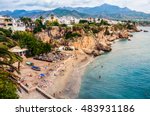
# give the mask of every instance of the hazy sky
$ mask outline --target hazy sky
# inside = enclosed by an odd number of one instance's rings
[[[0,10],[12,10],[21,9],[32,10],[36,9],[43,10],[48,10],[53,9],[59,7],[67,6],[78,7],[78,6],[83,7],[87,6],[89,7],[96,6],[100,5],[104,3],[107,3],[120,6],[121,7],[127,7],[134,10],[141,11],[145,12],[150,13],[150,0],[0,0]]]

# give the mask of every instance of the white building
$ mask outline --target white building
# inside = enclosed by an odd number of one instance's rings
[[[62,16],[64,17],[60,17],[58,20],[60,24],[65,24],[70,25],[71,24],[75,24],[79,23],[79,20],[81,20],[71,16]]]
[[[110,20],[108,19],[103,18],[103,20],[107,21],[109,24],[117,24],[122,22],[120,21]]]
[[[19,21],[21,20],[13,19],[12,23],[13,21],[13,26],[11,27],[12,31],[25,31],[26,29],[25,24],[24,26],[23,22]]]
[[[4,16],[0,16],[0,28],[3,28],[8,29],[12,27],[13,26],[12,19],[10,17]]]
[[[4,16],[0,16],[0,28],[8,29],[12,29],[12,31],[25,31],[25,26],[20,20],[14,19],[10,17]]]

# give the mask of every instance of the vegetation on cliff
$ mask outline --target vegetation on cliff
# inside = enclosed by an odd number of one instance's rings
[[[51,47],[50,44],[46,43],[44,43],[41,41],[37,39],[36,38],[33,34],[34,33],[28,32],[15,32],[12,37],[13,37],[13,39],[17,41],[22,48],[27,47],[30,52],[29,56],[30,55],[32,56],[39,55],[45,53],[47,53],[51,51]]]
[[[44,24],[46,25],[46,30],[43,31],[45,32],[41,32],[42,35],[42,33],[46,34],[46,32],[48,36],[46,36],[47,42],[48,42],[54,46],[52,47],[57,47],[61,45],[66,45],[64,46],[70,45],[74,45],[74,41],[75,42],[79,44],[83,44],[83,41],[88,35],[88,38],[92,38],[89,43],[93,41],[95,44],[92,52],[92,49],[90,50],[92,54],[96,49],[96,53],[102,50],[103,51],[111,51],[111,44],[110,42],[114,40],[119,38],[128,39],[129,36],[132,36],[128,33],[130,32],[139,31],[137,28],[136,23],[134,22],[129,21],[125,21],[115,24],[109,24],[106,20],[102,19],[97,22],[96,21],[80,20],[78,24],[72,24],[72,26],[61,25],[57,22],[52,22],[48,21]],[[79,49],[83,49],[82,48],[83,45],[79,45],[81,48]],[[41,35],[39,38],[43,38]],[[88,45],[86,45],[86,48],[88,48]],[[44,40],[46,39],[41,39]],[[40,36],[40,33],[39,34]]]

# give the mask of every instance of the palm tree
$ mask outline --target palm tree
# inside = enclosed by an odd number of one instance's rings
[[[32,23],[33,25],[32,19],[27,17],[22,17],[21,16],[20,21],[24,23],[24,25],[28,28],[32,28]]]
[[[10,77],[12,77],[16,80],[20,79],[19,78],[19,77],[15,75],[11,72],[7,71],[7,68],[10,68],[18,73],[19,73],[18,67],[17,69],[14,65],[13,67],[13,63],[18,62],[22,62],[22,58],[19,56],[13,53],[8,51],[7,49],[3,48],[0,47],[0,76],[2,74],[6,74]]]
[[[5,21],[7,22],[11,22],[13,20],[10,18],[6,18]]]
[[[11,99],[13,98],[14,99],[18,98],[17,92],[17,88],[16,87],[18,86],[17,82],[20,78],[20,77],[14,74],[13,71],[17,71],[15,72],[19,73],[19,71],[17,67],[16,67],[12,65],[16,62],[22,62],[22,58],[15,54],[7,50],[10,48],[16,45],[18,43],[10,38],[11,34],[12,33],[7,33],[7,30],[1,29],[0,34],[0,100],[1,98],[3,99],[7,99],[11,98]]]

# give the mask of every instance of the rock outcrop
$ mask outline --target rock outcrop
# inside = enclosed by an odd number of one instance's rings
[[[50,43],[52,39],[52,37],[48,36],[48,33],[46,32],[40,32],[35,35],[37,38],[38,39],[39,39],[45,43]]]
[[[79,49],[81,49],[87,54],[97,56],[101,55],[103,52],[103,51],[106,52],[110,52],[111,50],[111,44],[108,38],[104,36],[104,32],[101,32],[96,35],[98,36],[89,35],[91,36],[84,36],[79,39],[78,38],[76,42],[73,42],[73,46],[74,46]]]
[[[130,39],[128,38],[133,36],[130,34],[132,30],[118,30],[114,31],[114,30],[111,26],[109,27],[103,27],[98,33],[94,34],[89,34],[85,33],[85,32],[82,28],[78,29],[71,29],[68,31],[76,32],[74,33],[78,33],[82,36],[80,37],[78,37],[72,41],[66,40],[64,39],[65,35],[68,30],[65,29],[67,28],[57,27],[53,27],[49,30],[46,30],[35,35],[44,42],[53,43],[59,43],[59,45],[64,45],[64,42],[66,42],[70,43],[65,45],[69,45],[73,46],[80,51],[81,51],[89,55],[97,56],[102,54],[104,52],[110,52],[112,50],[111,47],[112,42],[117,39]],[[135,28],[134,32],[137,31],[137,28]],[[107,34],[106,32],[107,30]]]

